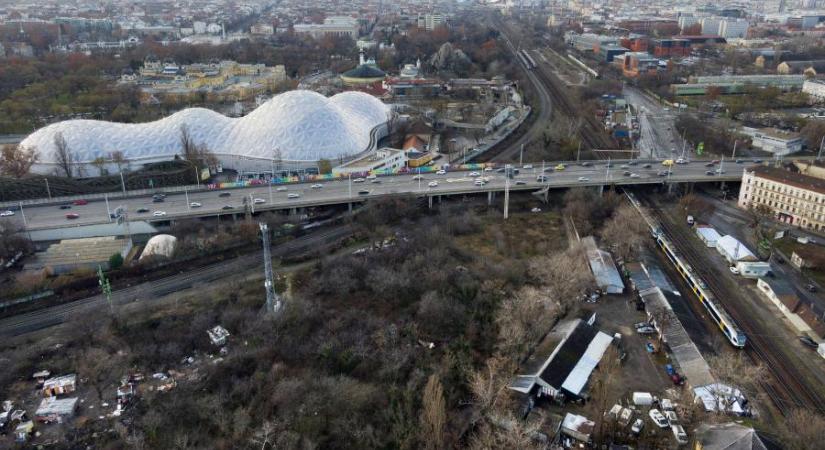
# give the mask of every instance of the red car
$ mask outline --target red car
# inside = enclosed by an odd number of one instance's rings
[[[81,199],[73,201],[73,204],[77,206],[83,205],[87,205],[88,203],[88,201],[83,199]]]
[[[75,213],[67,213],[65,217],[72,220],[74,219],[78,219],[79,218],[79,214]]]

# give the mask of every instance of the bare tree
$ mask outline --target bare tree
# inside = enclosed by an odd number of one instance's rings
[[[432,450],[439,450],[445,448],[446,438],[445,434],[446,422],[446,408],[442,385],[437,374],[433,374],[429,378],[424,390],[422,401],[421,426],[421,439],[427,449]]]
[[[275,427],[270,421],[265,421],[262,425],[260,429],[256,431],[250,440],[256,447],[260,444],[260,450],[265,450],[269,447],[270,448],[274,447],[276,437],[275,432]]]
[[[122,171],[124,165],[128,164],[128,161],[122,151],[115,151],[110,154],[110,161],[116,165],[118,169],[118,173]]]
[[[54,137],[55,155],[56,162],[57,162],[59,171],[65,176],[69,178],[73,178],[73,166],[75,162],[75,157],[62,133],[58,132]]]
[[[760,391],[758,385],[767,376],[767,369],[761,364],[752,362],[745,357],[740,353],[729,353],[708,357],[708,362],[714,374],[719,382],[734,388],[738,389],[748,397],[752,399],[757,397]],[[725,404],[730,393],[723,389],[711,389],[711,395],[715,396],[716,405]],[[721,413],[724,411],[717,411]]]
[[[205,144],[195,142],[193,137],[185,124],[180,127],[180,142],[183,159],[192,163],[199,169],[204,168],[213,167],[218,164],[218,159]]]
[[[513,372],[515,365],[511,359],[501,356],[495,356],[487,360],[485,366],[471,375],[470,382],[470,388],[477,408],[483,416],[490,412],[502,411],[508,408],[506,404],[507,398],[507,387]]]
[[[22,147],[15,145],[4,145],[0,151],[0,174],[6,175],[16,178],[20,178],[28,174],[31,168],[38,160],[38,154],[34,149],[30,148]]]
[[[97,156],[91,163],[98,171],[99,175],[102,176],[104,175],[106,171],[105,167],[106,163],[106,160],[101,156]]]
[[[789,415],[783,423],[782,442],[786,445],[789,450],[805,450],[821,448],[822,442],[822,436],[825,435],[825,417],[812,411],[804,409],[795,409]]]
[[[624,259],[628,259],[636,255],[645,239],[647,231],[647,225],[637,211],[630,205],[625,204],[617,209],[614,213],[613,217],[606,223],[602,232],[603,239],[612,245],[615,255]]]
[[[593,285],[593,278],[586,260],[581,244],[575,244],[566,250],[549,256],[542,256],[531,259],[528,264],[528,275],[545,290],[550,299],[554,300],[560,307],[559,314],[563,314],[573,306],[578,295],[587,288]]]

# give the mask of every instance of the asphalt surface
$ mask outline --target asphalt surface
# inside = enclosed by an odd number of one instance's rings
[[[638,113],[640,132],[640,137],[636,145],[642,158],[681,158],[684,144],[686,158],[691,158],[691,147],[685,144],[675,127],[675,120],[677,113],[673,110],[660,104],[657,100],[635,87],[624,85],[623,94],[627,102],[632,105]]]
[[[147,302],[181,290],[212,281],[229,277],[259,267],[263,270],[263,251],[256,252],[231,259],[201,268],[160,279],[149,281],[112,292],[111,299],[113,307],[133,302]],[[102,294],[80,300],[53,306],[6,318],[0,320],[0,337],[14,337],[55,326],[74,319],[93,318],[102,314],[108,314],[108,301]],[[272,248],[272,255],[276,257],[308,250],[344,238],[352,233],[352,228],[345,225],[316,232],[290,241]]]
[[[461,171],[439,175],[434,173],[421,175],[421,180],[416,180],[414,174],[379,177],[377,183],[367,179],[362,182],[344,180],[319,183],[299,183],[277,186],[258,186],[220,191],[214,190],[193,192],[186,194],[169,194],[163,203],[153,203],[151,197],[130,198],[121,200],[109,200],[108,209],[105,201],[90,201],[85,205],[75,205],[68,209],[60,209],[58,205],[27,206],[13,216],[0,219],[22,222],[24,216],[29,230],[107,223],[113,222],[108,213],[119,206],[125,207],[130,221],[167,221],[171,219],[226,214],[239,214],[244,212],[244,198],[258,199],[263,203],[255,205],[255,211],[282,209],[358,202],[370,197],[399,194],[428,195],[470,194],[505,190],[505,176],[492,170],[478,173],[489,180],[484,186],[475,186],[473,172]],[[542,164],[534,164],[533,168],[525,169],[509,183],[511,190],[537,190],[545,187],[556,188],[575,186],[613,184],[647,184],[664,182],[666,177],[661,177],[656,174],[665,169],[659,162],[652,161],[650,169],[643,168],[642,163],[625,169],[620,167],[622,163],[616,160],[608,172],[605,161],[596,161],[592,166],[568,165],[565,170],[554,171],[555,163],[545,165],[547,182],[538,182],[536,178],[542,171]],[[678,182],[740,180],[744,164],[725,163],[723,176],[706,174],[705,161],[696,161],[689,164],[672,166],[671,181]],[[622,175],[625,170],[637,174],[638,178]],[[78,215],[74,220],[66,217],[69,213]],[[197,207],[190,206],[193,201],[201,205]],[[163,212],[163,216],[154,216],[157,211]],[[437,186],[429,186],[429,182],[436,182]],[[230,195],[221,198],[222,192]],[[290,193],[299,197],[290,198]]]

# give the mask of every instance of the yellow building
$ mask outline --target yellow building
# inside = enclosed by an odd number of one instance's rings
[[[777,220],[800,227],[820,231],[825,230],[825,179],[793,172],[779,168],[763,166],[756,166],[745,170],[742,180],[738,202],[739,207],[747,209],[759,205],[764,205],[771,209],[776,216]]]

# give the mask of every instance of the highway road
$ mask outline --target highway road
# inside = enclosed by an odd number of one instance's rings
[[[636,145],[641,158],[676,158],[681,157],[683,149],[683,141],[675,127],[676,112],[662,105],[658,101],[639,89],[634,87],[625,85],[623,89],[623,94],[627,102],[633,105],[639,116],[640,138]],[[685,144],[686,157],[691,158],[691,148]]]
[[[258,251],[201,268],[160,279],[145,282],[113,292],[111,298],[114,307],[137,301],[148,301],[201,284],[220,279],[224,279],[260,267],[263,272],[263,251]],[[22,335],[54,326],[81,317],[94,317],[104,314],[108,314],[106,298],[101,294],[85,299],[53,306],[6,318],[0,320],[0,336],[5,338]],[[352,232],[351,226],[339,226],[303,236],[272,248],[273,258],[317,248],[349,236]]]
[[[503,174],[491,170],[475,174],[467,171],[423,174],[419,180],[412,174],[379,177],[374,180],[346,180],[317,183],[299,183],[269,187],[265,185],[220,191],[209,190],[180,194],[169,194],[163,203],[153,203],[151,197],[128,198],[121,200],[109,200],[109,211],[123,205],[128,212],[130,221],[144,220],[152,222],[161,222],[180,218],[243,213],[243,198],[259,199],[254,212],[357,202],[376,196],[405,194],[428,196],[472,194],[503,191],[506,183]],[[658,162],[652,161],[649,168],[643,167],[644,161],[622,169],[623,162],[617,161],[608,169],[605,161],[593,161],[591,166],[571,165],[560,171],[552,170],[557,163],[545,164],[547,180],[543,182],[537,181],[537,176],[542,173],[542,164],[533,164],[531,168],[522,168],[520,174],[508,183],[511,191],[535,191],[544,187],[561,188],[573,186],[593,186],[609,184],[651,184],[667,181],[684,182],[735,181],[740,180],[744,165],[725,162],[723,175],[706,175],[706,161],[695,161],[688,164],[674,166],[670,177],[658,176],[665,168]],[[81,225],[110,223],[106,202],[97,200],[62,210],[55,204],[24,207],[23,211],[17,211],[13,217],[4,217],[0,219],[22,221],[24,216],[29,230],[54,228]],[[481,187],[475,184],[478,175],[482,176],[489,181]],[[67,219],[66,214],[77,214],[77,219]],[[638,177],[625,176],[625,171],[633,173]],[[156,216],[155,212],[163,212],[163,216]],[[201,205],[197,207],[190,206],[193,202]]]

